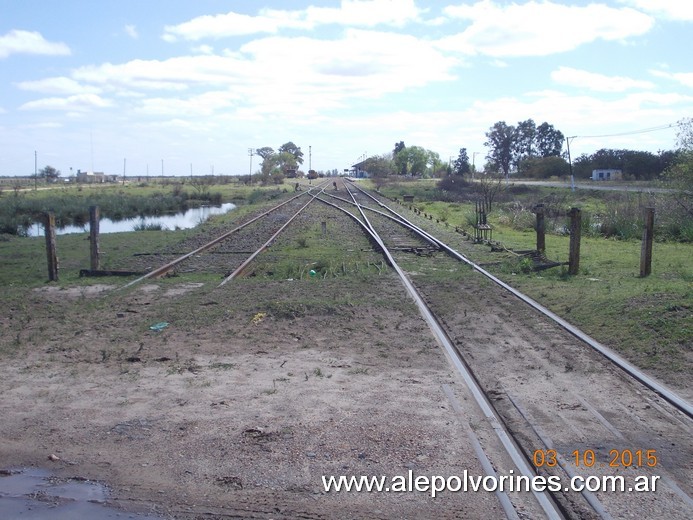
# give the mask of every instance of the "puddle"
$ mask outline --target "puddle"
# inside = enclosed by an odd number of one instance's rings
[[[48,520],[72,520],[76,518],[87,518],[91,520],[116,519],[151,519],[156,517],[126,512],[109,507],[105,504],[109,496],[108,489],[101,484],[91,481],[72,479],[58,479],[45,470],[33,468],[27,468],[16,470],[4,471],[0,476],[0,518],[7,519]]]

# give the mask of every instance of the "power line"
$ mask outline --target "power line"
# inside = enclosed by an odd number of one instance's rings
[[[595,138],[614,137],[632,135],[657,131],[673,128],[681,126],[680,122],[663,125],[637,130],[626,132],[610,134],[598,135],[586,135],[572,136],[568,139],[581,138]]]

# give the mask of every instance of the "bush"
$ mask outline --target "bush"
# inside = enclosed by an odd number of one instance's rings
[[[500,212],[498,219],[499,223],[506,225],[516,230],[521,230],[534,229],[536,220],[535,216],[529,209],[518,202],[514,202],[506,205]]]
[[[167,228],[160,223],[153,222],[151,223],[146,223],[143,221],[133,226],[133,231],[161,231]]]
[[[454,193],[460,193],[469,190],[471,184],[465,180],[463,176],[453,174],[445,177],[438,182],[437,187],[442,190]]]

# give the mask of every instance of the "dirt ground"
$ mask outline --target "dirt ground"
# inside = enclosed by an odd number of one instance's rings
[[[0,402],[0,470],[31,467],[46,469],[58,477],[95,480],[109,487],[109,503],[126,510],[180,519],[247,518],[504,518],[498,496],[489,492],[443,493],[434,498],[425,492],[325,492],[321,476],[453,476],[486,475],[470,437],[478,439],[499,475],[507,475],[514,466],[498,445],[498,439],[391,269],[362,269],[334,271],[346,276],[284,280],[253,277],[236,279],[219,288],[220,272],[212,270],[144,283],[125,290],[104,283],[69,288],[52,286],[8,292],[0,318],[0,378],[3,398]],[[657,470],[667,479],[665,491],[637,499],[613,494],[598,497],[622,517],[686,519],[693,462],[690,420],[604,362],[600,357],[501,290],[441,255],[411,262],[409,272],[525,449],[543,447],[547,437],[565,457],[575,450],[594,449],[602,459],[612,449],[657,449],[663,460]],[[521,519],[541,517],[532,499],[519,493],[510,497]],[[564,499],[576,518],[596,518],[579,495]],[[690,400],[692,388],[683,374],[664,379]],[[363,237],[348,248],[356,257],[370,246]],[[348,227],[336,225],[335,243],[347,243]],[[320,208],[304,217],[312,224],[325,218]],[[540,432],[529,424],[539,418]]]
[[[448,493],[432,498],[425,493],[324,493],[321,475],[434,475],[484,474],[470,446],[462,418],[442,389],[445,385],[456,393],[461,384],[402,289],[390,274],[365,281],[356,279],[262,282],[246,279],[218,288],[212,283],[166,280],[119,292],[105,285],[70,289],[43,288],[31,291],[21,302],[15,302],[2,323],[0,378],[2,382],[0,468],[40,466],[61,477],[77,477],[100,481],[111,489],[110,502],[126,509],[182,518],[489,518],[503,516],[497,501],[491,493]],[[159,333],[148,327],[161,322],[169,323]]]

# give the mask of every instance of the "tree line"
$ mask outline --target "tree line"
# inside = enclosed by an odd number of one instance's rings
[[[553,177],[564,177],[571,174],[571,160],[568,141],[562,132],[547,121],[537,125],[532,118],[513,125],[498,120],[485,134],[488,152],[485,156],[486,163],[480,167],[484,173],[505,177],[512,175],[529,178],[543,179]],[[572,159],[572,173],[577,178],[591,178],[593,169],[620,169],[625,179],[646,180],[665,178],[673,167],[686,161],[687,155],[680,145],[676,150],[663,150],[656,153],[625,149],[600,149],[591,154],[584,154]],[[359,168],[366,171],[372,176],[405,175],[427,177],[443,177],[447,175],[465,175],[476,173],[477,169],[474,160],[470,161],[467,148],[461,148],[455,161],[443,162],[438,153],[416,146],[406,146],[403,141],[398,141],[390,153],[370,157],[358,164]],[[679,121],[680,126],[690,119]]]

